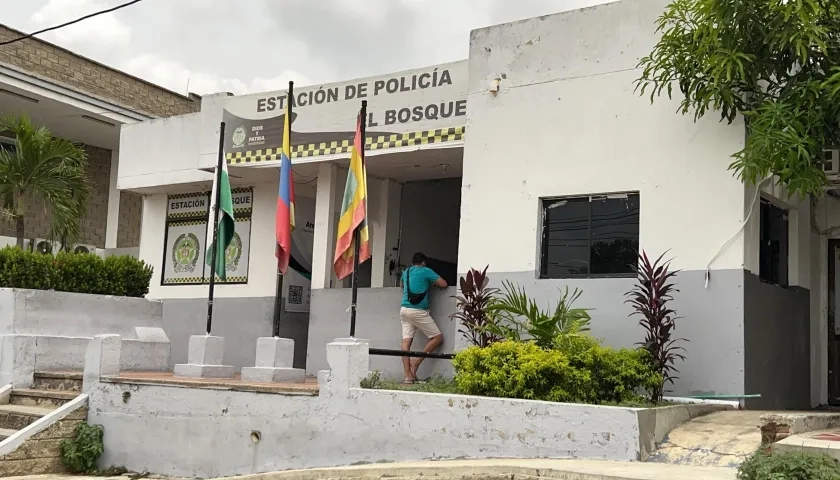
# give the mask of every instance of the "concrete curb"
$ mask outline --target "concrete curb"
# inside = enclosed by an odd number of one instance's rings
[[[232,477],[228,480],[344,480],[379,479],[383,478],[413,480],[433,477],[437,480],[463,480],[530,479],[535,478],[565,480],[694,480],[700,478],[707,480],[735,480],[737,472],[733,469],[710,467],[698,467],[628,462],[535,459],[526,460],[435,461],[297,470]]]

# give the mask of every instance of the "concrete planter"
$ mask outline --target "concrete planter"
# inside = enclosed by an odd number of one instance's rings
[[[319,372],[319,395],[308,395],[244,391],[239,384],[202,385],[190,389],[181,384],[152,383],[113,378],[123,345],[118,338],[96,337],[90,347],[85,373],[85,392],[90,395],[90,422],[103,425],[107,433],[103,465],[118,464],[130,469],[180,477],[210,478],[294,469],[415,460],[469,458],[571,458],[625,461],[643,461],[672,428],[693,417],[731,407],[727,405],[679,405],[653,409],[613,407],[419,392],[361,389],[358,382],[369,373],[368,341],[346,338],[328,344],[326,355],[331,370]],[[187,450],[172,448],[172,439],[189,438]]]
[[[170,342],[162,327],[162,303],[141,298],[135,298],[50,291],[2,288],[0,292],[0,382],[13,384],[19,388],[29,387],[34,371],[81,371],[84,367],[85,349],[93,336],[103,334],[119,334],[125,344],[122,366],[124,370],[163,371],[169,367]]]

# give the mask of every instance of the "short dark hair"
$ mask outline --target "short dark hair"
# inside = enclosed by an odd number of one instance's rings
[[[427,259],[426,255],[421,252],[417,252],[413,254],[412,261],[413,265],[419,265],[427,261]]]

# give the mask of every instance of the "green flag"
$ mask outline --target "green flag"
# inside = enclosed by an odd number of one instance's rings
[[[232,198],[227,165],[227,161],[222,161],[222,170],[220,175],[216,172],[211,195],[211,202],[214,202],[219,191],[219,204],[213,206],[220,209],[218,232],[218,246],[213,241],[213,235],[214,209],[210,209],[207,233],[205,262],[220,279],[226,280],[226,251],[234,236],[235,225]],[[216,248],[216,264],[212,265],[214,248]]]

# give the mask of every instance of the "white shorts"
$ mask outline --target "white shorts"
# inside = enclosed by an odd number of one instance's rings
[[[428,310],[415,309],[411,308],[401,307],[400,314],[402,329],[402,339],[413,339],[417,330],[420,330],[428,339],[442,334],[430,314]]]

